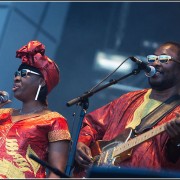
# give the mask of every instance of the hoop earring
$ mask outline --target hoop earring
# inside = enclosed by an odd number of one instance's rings
[[[40,84],[37,91],[35,99],[36,101],[38,99],[39,93],[42,85]]]

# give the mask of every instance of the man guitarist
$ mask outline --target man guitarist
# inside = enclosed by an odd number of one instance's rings
[[[147,138],[143,131],[139,131],[134,138],[138,137],[140,135],[147,140],[143,141],[139,138],[132,144],[128,137],[123,140],[129,142],[128,146],[132,147],[131,155],[126,157],[123,151],[127,150],[126,147],[119,148],[118,140],[122,133],[125,138],[124,132],[128,129],[136,130],[137,127],[142,125],[143,119],[145,117],[151,112],[166,102],[170,98],[179,94],[180,80],[179,82],[180,72],[180,44],[175,42],[166,42],[156,49],[154,55],[147,56],[147,60],[150,65],[155,67],[156,73],[153,77],[149,77],[148,81],[151,87],[150,89],[145,89],[127,93],[104,106],[86,115],[83,121],[83,126],[80,133],[75,157],[76,163],[74,171],[74,177],[82,177],[87,175],[85,170],[95,163],[96,156],[92,154],[97,151],[96,146],[91,146],[98,140],[102,140],[101,143],[106,142],[105,148],[99,151],[100,157],[99,165],[111,163],[123,167],[135,167],[152,169],[157,170],[162,170],[166,169],[173,170],[180,170],[180,105],[177,105],[157,121],[155,115],[154,122],[149,121],[148,119],[144,119],[147,123],[145,127],[150,127],[147,132],[153,130],[153,134],[155,132],[157,127],[163,125],[163,129],[156,135],[152,135],[152,138]],[[115,162],[112,155],[108,158],[112,151],[117,155],[122,149],[122,153],[120,156],[120,161]],[[117,148],[111,149],[106,153],[108,148],[114,143],[115,141]],[[178,95],[174,100],[178,100]],[[131,136],[128,133],[126,137]]]

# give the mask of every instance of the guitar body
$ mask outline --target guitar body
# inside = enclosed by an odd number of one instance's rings
[[[127,141],[134,135],[132,135],[132,131],[129,127],[128,129],[124,129],[126,130],[121,134],[116,137],[110,141],[101,141],[103,140],[97,141],[93,144],[92,143],[91,150],[94,161],[94,165],[117,165],[124,160],[130,157],[131,157],[132,151],[132,149],[131,149],[120,154],[115,157],[114,156],[113,154],[114,148]]]
[[[139,135],[135,137],[131,128],[125,129],[125,131],[121,134],[119,135],[115,138],[110,141],[98,141],[94,143],[91,147],[92,155],[94,160],[94,164],[98,166],[99,165],[117,165],[124,160],[130,157],[131,156],[133,147],[134,147],[157,135],[165,131],[165,127],[166,123],[165,123],[142,134],[139,134]]]

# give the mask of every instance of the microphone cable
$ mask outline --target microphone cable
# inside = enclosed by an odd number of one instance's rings
[[[97,84],[93,87],[91,88],[89,92],[91,92],[99,86],[107,79],[111,76],[124,64],[130,57],[127,58],[114,70],[103,79]]]

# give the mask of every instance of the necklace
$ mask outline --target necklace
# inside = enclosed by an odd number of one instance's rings
[[[21,108],[19,111],[19,114],[24,115],[29,115],[35,113],[39,111],[43,111],[41,110],[45,109],[44,105],[43,107],[40,107],[31,111],[27,113],[23,112]]]

